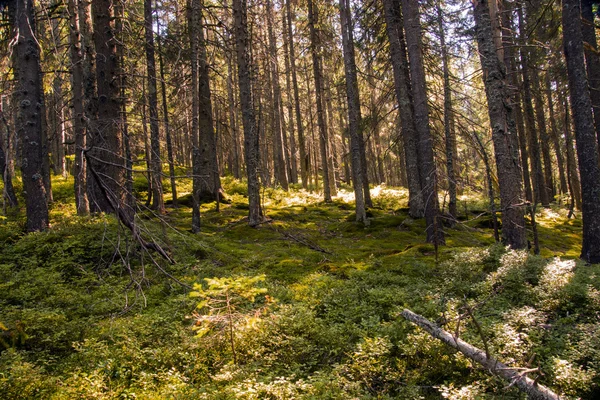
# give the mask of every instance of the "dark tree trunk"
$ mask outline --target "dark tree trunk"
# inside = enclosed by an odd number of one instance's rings
[[[43,160],[45,155],[42,149],[43,134],[42,129],[42,115],[41,108],[43,103],[40,61],[40,49],[35,34],[34,12],[32,0],[13,0],[9,5],[9,18],[17,40],[13,50],[13,67],[16,84],[13,103],[16,107],[15,120],[15,131],[22,144],[22,161],[21,166],[23,186],[25,194],[27,219],[26,228],[28,232],[42,231],[48,228],[49,222],[46,188],[43,181]]]
[[[499,185],[502,214],[502,237],[504,243],[516,249],[526,248],[527,244],[524,215],[521,171],[519,165],[516,138],[516,126],[512,115],[513,111],[509,103],[505,101],[510,96],[507,91],[505,67],[499,56],[494,40],[494,33],[491,20],[488,0],[477,0],[473,3],[474,7],[475,26],[478,46],[482,66],[484,70],[484,81],[488,103],[488,108],[494,146]]]
[[[10,140],[10,129],[8,121],[5,117],[4,112],[4,98],[2,98],[2,102],[0,104],[0,123],[3,127],[0,127],[0,173],[2,174],[1,178],[4,184],[3,193],[3,198],[8,201],[10,207],[18,207],[18,201],[14,189],[12,181],[13,176],[10,170],[11,155],[10,148],[11,147]],[[2,128],[5,132],[5,135],[2,134]]]
[[[95,180],[93,203],[95,207],[95,211],[116,212],[115,207],[122,207],[125,203],[125,191],[123,190],[125,182],[125,166],[123,154],[123,142],[120,92],[118,75],[120,58],[117,56],[112,1],[108,0],[93,0],[92,9],[94,28],[94,41],[96,52],[97,112],[97,119],[93,125],[89,159],[101,182]],[[98,185],[103,185],[104,191]],[[104,195],[106,191],[108,198]]]
[[[566,168],[567,180],[571,197],[575,207],[579,210],[581,210],[581,186],[577,166],[577,162],[574,147],[574,142],[571,130],[571,126],[569,110],[569,106],[562,90],[558,90],[559,100],[559,105],[561,108],[561,113],[563,116],[563,133],[565,138],[566,156]]]
[[[390,53],[393,70],[396,95],[399,107],[400,122],[405,158],[405,167],[409,192],[409,215],[414,218],[422,217],[424,212],[424,203],[419,174],[417,151],[417,135],[414,123],[413,110],[410,97],[410,88],[406,70],[408,68],[405,49],[403,45],[404,38],[399,5],[397,1],[391,0],[383,0],[388,38],[390,43]]]
[[[290,183],[298,184],[297,145],[294,126],[294,113],[292,89],[291,72],[289,45],[288,25],[287,14],[285,8],[282,8],[282,30],[284,53],[284,63],[286,70],[285,74],[286,82],[286,106],[288,118],[288,130],[290,142],[290,156],[288,161],[290,165],[291,172],[289,177],[290,179]]]
[[[158,102],[154,40],[152,0],[144,0],[145,40],[145,46],[148,88],[148,103],[150,123],[151,160],[152,198],[152,208],[156,210],[159,214],[163,214],[165,211],[163,195],[162,174],[162,164],[160,144],[160,137],[158,113]]]
[[[177,209],[178,203],[174,159],[173,147],[170,122],[168,108],[166,88],[165,72],[162,51],[161,40],[159,37],[158,42],[159,65],[160,71],[163,116],[166,138],[168,163],[172,198],[172,206]]]
[[[564,49],[567,67],[571,105],[574,124],[582,192],[582,204],[583,238],[581,258],[590,263],[600,263],[600,170],[597,140],[592,113],[592,106],[585,67],[581,19],[580,4],[578,0],[563,0],[562,5],[563,14],[562,18]]]
[[[246,0],[233,0],[233,11],[239,81],[240,99],[244,132],[244,143],[248,184],[249,212],[249,225],[252,227],[259,225],[263,220],[260,202],[260,189],[258,171],[260,161],[259,156],[259,135],[255,121],[251,84],[250,45],[247,21],[247,4]]]
[[[192,147],[192,178],[193,182],[192,195],[192,219],[191,228],[192,232],[196,233],[200,231],[201,221],[199,207],[199,198],[201,182],[199,139],[200,122],[199,117],[200,102],[199,93],[198,63],[199,43],[199,38],[198,29],[200,22],[200,0],[190,0],[188,4],[188,27],[190,38],[191,77],[192,113],[192,121],[190,134]]]
[[[448,185],[448,193],[449,197],[448,210],[451,219],[456,221],[457,215],[457,197],[455,165],[456,136],[454,122],[454,115],[452,101],[452,93],[450,85],[449,59],[443,23],[443,14],[441,5],[438,4],[437,8],[441,53],[442,51],[442,62],[444,86],[444,130],[446,153],[446,166]]]
[[[360,147],[359,146],[360,141],[359,132],[361,128],[361,117],[359,91],[353,39],[351,32],[351,15],[349,7],[349,2],[346,0],[339,0],[343,50],[348,108],[348,118],[349,124],[351,161],[353,182],[355,197],[356,221],[364,224],[368,224],[365,207],[363,188],[363,171],[361,167]]]
[[[76,207],[78,215],[84,215],[89,214],[89,203],[87,195],[87,166],[83,152],[86,147],[86,119],[84,105],[84,72],[83,67],[84,59],[83,48],[81,40],[79,11],[80,3],[76,0],[68,0],[68,7],[71,28],[70,33],[70,48],[71,64],[73,103],[73,128],[75,147],[74,180],[75,198]]]
[[[213,121],[211,94],[209,78],[209,67],[207,59],[206,44],[204,33],[204,25],[202,11],[203,4],[201,3],[200,14],[198,20],[198,58],[199,108],[199,148],[200,174],[201,176],[199,198],[212,201],[219,200],[219,196],[222,191],[217,156],[217,144]]]
[[[598,0],[581,0],[582,28],[583,41],[588,44],[584,48],[584,52],[587,69],[587,75],[589,84],[591,101],[592,101],[595,130],[599,147],[600,145],[600,56],[598,52],[598,47],[596,37],[596,26],[594,21],[593,6]]]
[[[444,234],[437,220],[439,210],[438,201],[436,168],[434,159],[433,146],[429,124],[429,110],[422,50],[422,35],[418,0],[402,0],[402,10],[404,18],[404,27],[406,35],[414,110],[415,127],[418,135],[418,142],[417,147],[419,163],[419,172],[424,202],[426,225],[427,241],[431,243],[444,244]]]
[[[286,191],[289,190],[287,169],[282,128],[281,123],[281,89],[279,81],[279,71],[276,40],[273,28],[273,8],[271,0],[267,0],[266,5],[268,40],[268,54],[269,66],[273,96],[272,118],[271,120],[273,136],[274,152],[274,170],[276,182]]]
[[[531,176],[533,184],[533,204],[541,203],[544,207],[549,205],[549,200],[544,177],[541,160],[541,152],[535,122],[535,116],[533,107],[531,83],[528,61],[529,57],[528,50],[524,46],[524,40],[525,30],[523,20],[523,13],[521,8],[518,8],[519,24],[519,31],[522,38],[522,45],[520,53],[521,57],[521,70],[523,82],[523,102],[525,118],[525,126],[528,143],[528,151],[531,163]]]
[[[309,156],[307,153],[300,105],[299,91],[296,68],[296,58],[292,26],[292,22],[295,17],[292,10],[291,0],[285,0],[287,20],[287,31],[290,55],[290,66],[292,79],[296,124],[298,132],[298,142],[300,162],[300,175],[303,188],[307,190],[309,178],[309,164],[310,166]]]
[[[318,11],[314,5],[313,0],[308,0],[308,21],[310,32],[310,46],[313,65],[313,74],[315,85],[315,89],[317,108],[317,123],[319,131],[319,138],[321,158],[321,164],[323,172],[323,182],[324,200],[329,203],[332,199],[332,185],[329,178],[328,147],[327,127],[325,117],[325,111],[323,105],[323,89],[321,59],[321,49],[318,29],[319,19]]]
[[[534,68],[532,71],[532,82],[534,90],[534,101],[537,123],[539,134],[541,151],[542,155],[545,189],[550,202],[556,194],[552,168],[552,162],[550,154],[550,140],[546,125],[547,122],[545,117],[543,95],[538,71]]]
[[[557,116],[555,115],[554,102],[552,95],[552,90],[548,73],[545,74],[545,91],[547,99],[550,121],[550,134],[553,145],[554,146],[559,174],[560,188],[560,192],[564,195],[568,193],[568,188],[565,171],[565,166],[562,147],[560,144],[560,140],[556,120]]]

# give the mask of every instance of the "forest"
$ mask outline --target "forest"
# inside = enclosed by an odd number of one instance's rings
[[[0,0],[0,161],[2,197],[0,216],[0,399],[600,399],[600,48],[600,2],[587,0]]]

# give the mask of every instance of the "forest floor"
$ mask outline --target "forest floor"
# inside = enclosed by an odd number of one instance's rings
[[[418,399],[523,398],[517,390],[405,320],[399,313],[406,307],[426,317],[511,366],[539,370],[528,375],[567,397],[589,399],[600,398],[600,266],[580,262],[581,218],[567,218],[567,210],[557,206],[537,212],[541,256],[496,245],[484,198],[462,196],[460,223],[445,227],[446,245],[437,250],[424,242],[424,221],[408,218],[405,189],[374,187],[369,228],[355,223],[349,187],[330,203],[296,187],[289,192],[264,188],[263,207],[269,221],[254,229],[246,226],[247,202],[245,184],[229,178],[223,180],[229,203],[202,205],[202,232],[190,233],[191,209],[186,206],[185,181],[179,189],[183,195],[180,208],[169,207],[162,219],[145,210],[136,218],[144,239],[161,245],[175,262],[171,264],[155,253],[145,251],[112,216],[75,217],[72,180],[55,177],[50,231],[25,235],[23,214],[14,212],[0,219],[0,398],[5,399],[189,399]],[[141,197],[146,189],[141,179],[134,186]]]

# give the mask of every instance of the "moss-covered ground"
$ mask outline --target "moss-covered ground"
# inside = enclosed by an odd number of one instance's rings
[[[252,229],[246,224],[247,202],[244,184],[229,178],[223,179],[228,198],[217,213],[215,203],[202,204],[202,231],[195,235],[189,231],[191,211],[185,204],[189,183],[181,182],[181,205],[160,218],[143,209],[136,219],[144,238],[165,248],[175,263],[169,263],[154,252],[145,251],[111,215],[76,217],[71,180],[55,178],[50,231],[24,235],[24,216],[12,210],[0,222],[0,399],[419,399],[524,398],[517,390],[401,318],[399,314],[406,307],[427,317],[476,346],[489,348],[490,353],[512,367],[539,369],[528,374],[568,398],[600,398],[600,266],[580,263],[581,219],[572,218],[559,206],[537,211],[541,255],[511,251],[494,242],[489,215],[485,213],[485,199],[463,196],[459,224],[444,227],[447,245],[437,249],[424,242],[424,221],[408,218],[405,190],[381,187],[374,188],[369,228],[355,223],[349,188],[329,204],[317,196],[294,187],[289,193],[268,188],[262,193],[264,210],[270,221]],[[206,279],[223,278],[218,289],[209,289]],[[147,189],[139,178],[134,188],[140,197]],[[213,306],[195,307],[209,297]],[[228,299],[236,309],[217,306]],[[195,283],[198,296],[189,296]]]

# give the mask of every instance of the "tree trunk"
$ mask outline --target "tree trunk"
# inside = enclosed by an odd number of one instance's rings
[[[393,70],[396,95],[399,107],[400,122],[405,158],[407,180],[409,192],[409,215],[413,218],[418,218],[424,216],[424,204],[419,173],[417,153],[417,135],[414,123],[413,109],[410,97],[410,88],[406,70],[408,68],[405,50],[403,46],[404,38],[399,5],[397,1],[391,0],[383,0],[387,32],[390,44],[390,53]]]
[[[70,48],[71,64],[73,103],[73,128],[75,147],[74,182],[76,208],[78,215],[85,215],[89,214],[89,203],[87,195],[87,168],[83,152],[86,147],[85,111],[84,106],[84,72],[83,68],[84,58],[80,30],[80,20],[78,11],[80,6],[79,0],[68,0],[68,9],[70,17]]]
[[[506,87],[505,67],[499,58],[495,44],[489,8],[487,0],[477,0],[473,3],[474,9],[475,25],[478,47],[482,66],[484,70],[484,81],[488,103],[488,108],[494,146],[499,185],[502,213],[502,237],[504,243],[516,249],[526,248],[527,244],[527,239],[525,227],[521,173],[518,158],[516,138],[516,126],[512,115],[513,111],[509,103],[504,100],[509,97]]]
[[[274,147],[274,169],[276,182],[286,191],[289,190],[287,169],[283,136],[284,133],[281,124],[281,89],[279,81],[279,70],[276,39],[273,29],[273,8],[271,0],[266,0],[266,13],[268,37],[268,53],[269,67],[273,92],[272,121],[271,119]]]
[[[4,114],[5,105],[4,101],[4,97],[3,95],[0,104],[0,122],[5,131],[5,137],[2,133],[2,128],[0,128],[0,173],[2,174],[1,178],[4,184],[3,193],[3,198],[7,200],[10,207],[18,207],[18,201],[14,189],[12,181],[13,176],[10,170],[11,157],[10,146],[10,129],[9,124]]]
[[[152,0],[144,0],[145,38],[145,46],[148,88],[148,104],[150,121],[151,163],[151,169],[153,198],[152,207],[160,214],[164,214],[165,210],[164,204],[162,178],[162,164],[160,144],[160,137],[158,113],[158,104],[155,53],[154,40]]]
[[[444,86],[444,130],[446,153],[446,169],[447,173],[449,201],[448,206],[449,215],[452,220],[456,220],[457,216],[457,193],[456,184],[455,161],[456,137],[454,122],[454,116],[452,102],[452,94],[450,82],[449,59],[445,36],[445,30],[443,24],[443,14],[441,4],[438,3],[437,7],[440,44],[442,55],[442,62]]]
[[[427,241],[431,243],[444,244],[444,234],[438,223],[437,218],[439,213],[436,168],[434,159],[433,146],[429,124],[429,110],[422,50],[422,35],[418,0],[402,0],[402,10],[404,18],[404,27],[406,35],[414,110],[415,127],[418,138],[417,148],[419,163],[419,172],[424,201]]]
[[[365,207],[363,187],[363,170],[361,166],[360,148],[359,145],[360,141],[359,132],[361,128],[361,115],[358,82],[353,39],[351,32],[351,15],[348,0],[339,0],[343,50],[345,72],[348,109],[349,133],[350,133],[351,161],[353,182],[355,197],[356,221],[368,225]]]
[[[528,151],[531,163],[531,174],[533,185],[533,204],[541,203],[545,207],[549,205],[549,200],[542,168],[540,147],[535,124],[535,118],[532,100],[531,84],[528,61],[529,59],[528,51],[524,46],[524,40],[525,30],[523,20],[523,13],[521,8],[517,9],[519,20],[519,30],[521,37],[521,43],[522,45],[520,53],[521,57],[521,69],[523,82],[523,102],[525,118],[525,126],[528,143]]]
[[[294,116],[291,75],[290,71],[292,67],[290,63],[289,41],[287,15],[285,10],[282,6],[282,30],[284,53],[284,63],[286,71],[285,75],[286,81],[286,106],[288,118],[287,127],[288,125],[290,144],[290,156],[288,161],[291,169],[290,179],[290,183],[298,183],[297,147],[294,125]]]
[[[204,24],[202,10],[203,4],[201,1],[200,8],[200,12],[198,20],[198,57],[199,108],[199,136],[200,186],[199,199],[204,199],[212,201],[219,201],[219,196],[222,191],[217,156],[217,145],[213,121],[213,117],[209,73],[209,66],[207,58],[206,46],[206,42],[204,34]]]
[[[598,145],[592,113],[592,106],[585,66],[581,21],[580,4],[578,0],[563,0],[562,5],[563,14],[562,18],[564,49],[567,67],[571,105],[574,124],[582,192],[582,204],[583,238],[581,258],[590,263],[600,263],[600,171],[598,149]]]
[[[599,147],[600,145],[600,56],[598,52],[598,47],[596,37],[596,28],[593,11],[593,3],[597,4],[597,0],[581,0],[582,30],[583,41],[588,44],[584,48],[584,52],[587,69],[587,76],[589,84],[591,101],[592,102],[595,130]]]
[[[170,181],[172,197],[172,204],[174,208],[178,207],[177,189],[176,184],[174,159],[172,138],[171,131],[168,107],[166,89],[166,83],[164,65],[162,51],[161,40],[159,36],[158,41],[159,67],[160,72],[162,101],[164,125],[165,129],[169,170]]]
[[[199,153],[200,153],[199,146],[199,114],[200,106],[198,68],[199,38],[198,29],[200,22],[200,0],[190,0],[188,4],[188,27],[190,38],[190,43],[191,51],[190,55],[191,67],[191,76],[192,114],[192,121],[190,134],[192,146],[192,213],[192,219],[191,230],[195,233],[199,232],[201,223],[199,207],[199,198],[201,181],[201,177]]]
[[[96,52],[96,76],[98,100],[97,105],[97,118],[92,129],[91,147],[89,157],[92,161],[93,167],[102,182],[95,181],[93,202],[96,207],[95,211],[116,212],[112,206],[121,207],[125,204],[124,187],[125,182],[121,112],[121,104],[119,82],[117,74],[119,70],[119,57],[117,56],[112,1],[108,0],[92,1],[92,9],[94,29],[94,41]],[[110,198],[109,200],[98,185],[102,185]]]
[[[328,147],[327,129],[325,119],[325,113],[323,105],[323,89],[321,59],[321,48],[317,26],[319,22],[318,10],[314,7],[313,0],[308,0],[308,21],[310,32],[310,46],[313,65],[313,74],[315,85],[315,89],[317,108],[317,123],[319,131],[319,138],[321,158],[321,168],[322,166],[324,200],[328,202],[332,201],[331,184],[330,179],[327,147]]]
[[[255,121],[251,82],[250,47],[247,20],[247,4],[246,0],[233,0],[233,10],[235,34],[238,69],[238,75],[244,134],[244,144],[248,182],[249,216],[248,222],[251,227],[255,227],[261,223],[263,218],[260,203],[260,188],[258,176],[258,170],[260,161],[259,154],[259,135]]]
[[[559,104],[562,108],[563,122],[563,131],[565,139],[566,149],[566,170],[567,178],[570,194],[575,206],[579,210],[581,210],[581,186],[577,166],[577,162],[574,151],[574,143],[571,131],[571,126],[569,110],[569,106],[564,96],[563,92],[559,90]]]
[[[545,91],[547,99],[550,121],[550,134],[553,145],[554,146],[559,174],[560,188],[560,192],[564,195],[568,193],[568,187],[565,172],[565,166],[562,148],[560,142],[558,130],[556,122],[556,117],[554,109],[554,101],[552,97],[552,90],[548,73],[545,74]]]
[[[42,114],[39,106],[43,104],[39,45],[35,35],[34,13],[32,0],[14,0],[9,5],[9,16],[10,24],[14,29],[16,43],[13,49],[13,70],[16,84],[13,103],[16,107],[15,120],[15,129],[17,136],[21,139],[23,160],[21,165],[23,188],[25,193],[27,221],[26,228],[28,232],[42,231],[48,228],[49,221],[46,191],[43,180],[43,162],[44,154],[42,150]]]
[[[540,138],[540,142],[543,164],[544,179],[546,192],[549,198],[549,201],[553,200],[556,193],[554,182],[552,167],[552,162],[550,154],[550,143],[551,143],[546,126],[547,122],[545,116],[544,107],[545,109],[542,93],[542,87],[537,69],[532,69],[532,84],[534,91],[534,99],[535,111]]]
[[[295,16],[292,12],[291,0],[285,0],[287,20],[287,29],[290,57],[290,66],[292,78],[296,125],[298,132],[298,142],[300,162],[300,174],[303,188],[307,190],[309,177],[309,164],[310,166],[309,155],[307,154],[300,104],[299,92],[296,68],[296,59],[294,41],[293,37],[292,22],[295,18]]]

